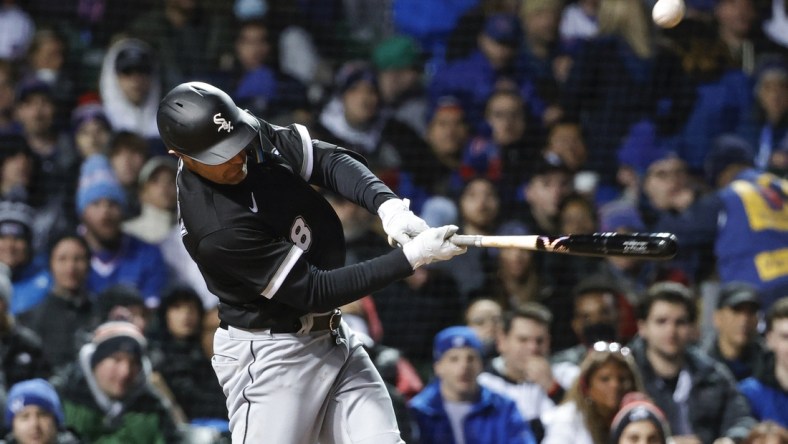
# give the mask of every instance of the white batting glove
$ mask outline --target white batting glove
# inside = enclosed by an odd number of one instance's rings
[[[390,199],[383,203],[378,209],[378,215],[380,216],[384,230],[389,238],[389,244],[393,246],[397,244],[403,246],[408,243],[420,233],[429,228],[425,221],[409,210],[409,199]]]
[[[428,228],[402,247],[403,252],[411,265],[415,269],[423,265],[437,261],[446,260],[463,253],[467,252],[467,247],[460,247],[447,240],[458,231],[458,227],[453,225],[441,226],[443,227]]]

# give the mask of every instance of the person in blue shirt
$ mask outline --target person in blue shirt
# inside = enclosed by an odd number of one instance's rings
[[[759,421],[775,421],[784,427],[788,427],[788,297],[783,297],[774,303],[766,317],[766,341],[771,353],[765,358],[766,362],[759,371],[752,376],[743,380],[739,384],[739,389],[748,400],[753,417]]]
[[[467,444],[483,442],[489,444],[536,444],[533,432],[520,414],[514,401],[483,387],[476,381],[482,370],[482,344],[470,326],[452,326],[441,331],[435,336],[433,350],[435,380],[411,400],[409,405],[412,416],[419,426],[421,444]]]

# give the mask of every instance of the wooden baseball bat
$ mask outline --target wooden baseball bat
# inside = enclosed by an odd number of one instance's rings
[[[572,234],[560,236],[529,235],[511,236],[454,235],[448,239],[456,245],[463,246],[506,248],[516,248],[539,251],[588,256],[619,256],[646,259],[669,259],[675,256],[678,248],[676,237],[670,233],[635,233],[627,234],[612,232],[599,232],[591,234]]]

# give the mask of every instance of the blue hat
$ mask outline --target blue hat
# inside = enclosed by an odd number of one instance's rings
[[[26,406],[34,405],[39,407],[51,414],[54,418],[58,427],[62,426],[64,421],[64,415],[58,395],[52,385],[44,379],[37,378],[16,383],[11,388],[8,394],[5,416],[5,421],[7,426],[11,425],[16,414],[22,410]]]
[[[483,33],[492,39],[501,44],[509,46],[518,46],[523,37],[523,33],[519,20],[516,16],[509,14],[496,14],[489,17],[484,24]]]
[[[442,357],[444,353],[453,348],[462,348],[466,347],[474,349],[481,355],[483,346],[476,334],[470,327],[464,326],[452,326],[441,331],[435,336],[433,350],[433,357],[434,361],[438,361]]]
[[[626,203],[614,202],[600,209],[600,229],[603,231],[615,231],[621,229],[626,229],[635,232],[641,232],[646,230],[645,224],[637,210],[633,205]]]
[[[94,154],[86,159],[82,165],[77,192],[77,197],[76,201],[78,214],[82,215],[87,206],[96,201],[102,199],[108,199],[118,203],[121,207],[125,206],[125,193],[122,187],[116,178],[107,158],[99,154]]]
[[[729,166],[735,164],[750,166],[754,165],[754,157],[753,150],[749,143],[744,139],[735,135],[729,134],[718,137],[714,142],[712,148],[705,158],[704,169],[707,181],[711,184],[716,186],[717,180],[720,174]]]

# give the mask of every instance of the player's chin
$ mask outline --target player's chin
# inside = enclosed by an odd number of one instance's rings
[[[238,170],[232,174],[227,174],[223,179],[223,183],[233,185],[240,183],[246,178],[247,174],[246,170]]]

